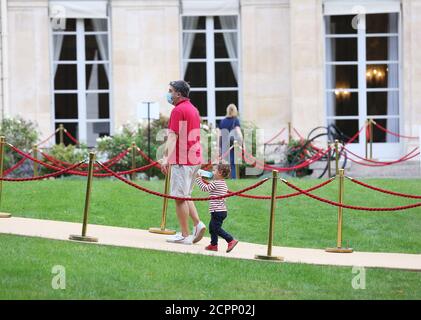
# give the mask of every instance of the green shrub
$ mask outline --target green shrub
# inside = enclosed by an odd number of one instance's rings
[[[26,120],[19,116],[14,118],[5,118],[0,123],[0,135],[5,137],[6,142],[11,144],[25,152],[29,152],[38,140],[39,134],[36,124],[30,120]],[[4,169],[9,168],[23,158],[8,147],[6,147],[4,157]],[[13,177],[17,174],[31,175],[33,171],[31,162],[27,161],[26,160],[25,165],[12,174]]]
[[[85,144],[81,144],[76,147],[76,146],[70,144],[66,146],[63,144],[58,144],[54,146],[48,150],[47,154],[61,161],[70,163],[74,164],[79,162],[88,158],[89,150]],[[51,172],[55,172],[55,170],[51,169],[41,166],[41,170],[42,174],[50,173]],[[45,158],[41,159],[47,163],[57,166],[58,164],[52,162]]]
[[[132,142],[135,142],[137,147],[138,147],[146,154],[148,154],[148,128],[147,123],[133,125],[129,124],[123,125],[119,131],[111,137],[108,136],[97,139],[97,143],[98,159],[105,161],[116,156],[126,149],[132,146]],[[167,128],[168,118],[161,115],[159,120],[155,120],[151,121],[150,130],[150,158],[157,161],[156,156],[158,148],[163,144],[163,141],[157,141],[156,137],[159,131]],[[115,171],[119,171],[130,170],[132,167],[132,157],[130,153],[111,168]],[[157,168],[153,167],[144,172],[151,176],[158,176],[159,178],[163,178],[161,171]],[[150,163],[136,152],[136,167],[144,166]]]
[[[288,144],[287,153],[286,157],[288,166],[294,166],[299,164],[308,159],[311,149],[310,145],[306,139],[296,140],[292,139]],[[288,171],[291,176],[301,177],[312,174],[312,171],[308,166],[294,171]]]

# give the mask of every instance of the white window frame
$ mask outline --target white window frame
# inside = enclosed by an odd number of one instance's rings
[[[51,127],[53,132],[55,129],[55,125],[59,123],[78,123],[78,136],[76,137],[80,142],[87,143],[88,134],[87,129],[88,123],[109,123],[110,135],[112,135],[114,131],[112,88],[112,69],[111,42],[110,17],[100,19],[107,19],[107,31],[85,31],[84,21],[91,18],[84,19],[80,18],[76,18],[76,31],[56,31],[50,28],[50,55],[51,103],[51,112],[52,116]],[[108,35],[108,60],[93,61],[85,59],[85,36],[89,35]],[[77,71],[77,89],[73,90],[63,90],[55,89],[54,80],[54,64],[69,64],[76,65]],[[55,119],[55,93],[77,94],[78,108],[78,118],[70,119]],[[54,35],[72,35],[76,36],[76,60],[69,60],[63,61],[57,60],[53,60],[53,56]],[[101,119],[97,118],[87,119],[86,95],[90,93],[108,93],[109,103],[109,118]],[[86,86],[86,66],[96,64],[108,64],[109,69],[108,89],[87,90]]]
[[[398,119],[399,123],[399,131],[401,132],[403,127],[402,100],[402,28],[401,23],[402,15],[401,11],[398,12],[390,12],[398,14],[398,33],[367,33],[365,27],[366,23],[366,14],[359,14],[359,22],[364,28],[358,28],[357,33],[353,34],[328,34],[326,21],[325,18],[330,14],[324,14],[323,24],[324,38],[324,69],[325,73],[324,82],[326,121],[327,127],[332,120],[358,120],[358,128],[362,127],[368,118],[383,119]],[[327,93],[334,93],[336,89],[331,89],[327,87],[326,74],[328,67],[337,65],[358,65],[358,88],[346,89],[349,92],[358,92],[358,116],[337,116],[329,115],[328,104],[326,99]],[[366,73],[367,65],[376,65],[374,64],[398,65],[398,88],[366,88]],[[380,60],[378,61],[366,59],[366,39],[372,37],[390,37],[393,36],[398,36],[398,60]],[[399,106],[397,115],[378,115],[372,116],[367,114],[367,93],[372,92],[386,92],[389,91],[394,91],[398,93]],[[327,61],[326,50],[326,41],[333,38],[357,38],[357,61],[345,61],[335,62]],[[403,152],[403,144],[401,138],[396,142],[391,142],[373,143],[373,155],[381,159],[390,159],[395,158]],[[355,143],[348,146],[351,150],[363,154],[365,148],[366,132],[364,129],[360,135],[359,143]],[[343,15],[354,15],[351,12]]]
[[[206,120],[210,125],[211,123],[214,128],[217,120],[221,120],[225,118],[225,116],[216,116],[216,91],[237,91],[238,99],[238,103],[237,107],[239,112],[241,112],[243,103],[242,100],[242,94],[241,50],[241,31],[240,29],[241,23],[239,14],[228,14],[231,16],[236,16],[237,20],[237,29],[214,29],[214,17],[223,16],[223,14],[211,15],[200,15],[206,17],[206,25],[205,29],[196,30],[198,29],[183,29],[183,17],[192,16],[191,14],[182,14],[180,17],[181,34],[180,39],[180,64],[181,76],[183,79],[188,63],[193,62],[206,62],[206,87],[192,87],[190,92],[207,92],[206,98],[207,100],[207,116],[201,116],[202,120]],[[223,58],[215,58],[214,47],[214,37],[216,33],[226,33],[229,32],[237,32],[238,55],[237,59]],[[206,42],[206,58],[185,59],[183,56],[183,33],[198,33],[205,34]],[[231,62],[236,60],[237,64],[238,72],[237,87],[216,87],[215,78],[215,63],[220,62]]]

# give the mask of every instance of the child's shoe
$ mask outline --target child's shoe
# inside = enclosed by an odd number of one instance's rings
[[[212,244],[208,245],[206,248],[205,246],[205,250],[212,251],[218,251],[218,245],[213,245]]]
[[[238,242],[239,241],[234,239],[228,243],[228,246],[226,251],[227,253],[233,250],[233,249],[237,244]]]

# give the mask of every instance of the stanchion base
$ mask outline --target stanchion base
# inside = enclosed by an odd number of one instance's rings
[[[261,255],[255,255],[255,259],[262,260],[272,261],[279,262],[284,261],[284,258],[279,256],[275,256]]]
[[[98,238],[88,236],[76,235],[70,235],[69,238],[71,240],[77,241],[92,242],[98,242]]]
[[[168,235],[173,235],[177,233],[175,232],[177,231],[168,229],[154,228],[149,228],[149,232],[152,233]]]
[[[351,248],[344,248],[338,247],[336,248],[326,248],[325,251],[331,253],[352,253],[353,251],[353,249]]]
[[[11,214],[7,213],[0,213],[0,218],[10,218],[11,216]]]

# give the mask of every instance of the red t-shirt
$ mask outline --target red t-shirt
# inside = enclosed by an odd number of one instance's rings
[[[195,106],[191,103],[189,99],[185,99],[177,104],[172,111],[169,120],[168,129],[177,134],[176,152],[168,156],[168,162],[171,164],[194,165],[198,165],[202,163],[202,158],[200,140],[200,125],[201,121],[199,112]]]

